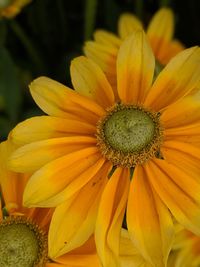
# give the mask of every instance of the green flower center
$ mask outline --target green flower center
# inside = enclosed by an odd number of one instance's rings
[[[13,217],[3,220],[0,224],[0,267],[27,267],[44,266],[47,256],[47,249],[46,238],[41,230],[38,226],[27,220],[22,217]]]
[[[9,6],[13,0],[0,0],[0,8],[5,8]]]
[[[119,104],[117,104],[110,109],[104,117],[99,120],[97,127],[97,143],[103,155],[108,159],[114,163],[112,164],[127,167],[133,167],[138,164],[142,164],[151,158],[155,156],[155,154],[159,152],[160,146],[162,142],[163,137],[162,128],[160,124],[160,114],[158,113],[152,112],[140,106]]]
[[[132,109],[127,109],[118,111],[113,113],[106,121],[104,127],[105,137],[110,146],[117,150],[127,153],[128,152],[140,151],[141,150],[152,141],[153,137],[154,137],[155,127],[154,123],[151,117],[145,112],[141,110],[130,108]]]

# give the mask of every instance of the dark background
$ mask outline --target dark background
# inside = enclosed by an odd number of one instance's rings
[[[0,22],[0,140],[5,139],[9,131],[20,121],[31,116],[41,114],[41,111],[36,106],[31,98],[28,88],[30,81],[39,76],[45,75],[69,86],[71,85],[69,74],[69,65],[72,58],[82,54],[82,47],[85,40],[91,39],[93,30],[97,28],[103,28],[113,32],[117,32],[117,21],[120,14],[127,11],[136,14],[141,18],[143,22],[147,25],[153,14],[162,6],[168,6],[172,8],[175,14],[176,22],[176,27],[175,36],[188,47],[200,44],[200,0],[194,0],[183,1],[179,0],[174,1],[160,0],[82,0],[33,0],[31,4],[27,5],[18,16],[13,19],[1,19]]]

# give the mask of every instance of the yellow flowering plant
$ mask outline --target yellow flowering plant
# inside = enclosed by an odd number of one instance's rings
[[[200,68],[200,48],[196,47],[184,50],[170,61],[154,81],[155,59],[150,45],[143,31],[137,30],[121,44],[117,58],[117,90],[112,88],[100,67],[91,60],[83,56],[73,59],[71,66],[71,76],[75,91],[51,79],[44,77],[34,80],[30,86],[31,93],[36,103],[47,115],[30,118],[17,125],[9,135],[9,139],[20,147],[10,156],[8,164],[13,171],[32,174],[27,183],[24,193],[24,204],[29,207],[57,207],[52,219],[49,236],[51,257],[57,257],[82,245],[94,233],[98,255],[104,267],[119,267],[119,249],[121,225],[126,211],[127,225],[131,240],[148,263],[157,267],[166,266],[174,237],[173,215],[180,224],[196,234],[200,234],[200,198],[199,166],[200,156],[199,116],[200,98],[199,92]]]

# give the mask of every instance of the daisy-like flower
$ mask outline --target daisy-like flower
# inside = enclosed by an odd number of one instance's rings
[[[0,267],[43,267],[80,267],[80,262],[82,267],[100,267],[93,238],[89,240],[84,245],[68,254],[62,256],[53,260],[48,257],[48,238],[47,236],[51,219],[53,213],[53,209],[31,208],[29,209],[22,206],[22,199],[23,191],[28,179],[27,175],[12,172],[7,169],[7,160],[13,149],[12,145],[7,141],[0,144],[0,189],[1,194],[0,203]],[[125,248],[123,244],[125,242],[130,242],[126,233],[123,233],[122,240],[122,251]],[[123,252],[123,257],[126,256]]]
[[[118,51],[122,41],[125,39],[136,30],[143,28],[142,22],[138,18],[133,15],[128,13],[125,13],[120,16],[118,23],[118,36],[112,33],[108,32],[104,30],[97,30],[94,34],[94,41],[89,41],[85,43],[84,50],[85,54],[99,65],[102,69],[106,75],[110,83],[114,86],[116,86],[116,60]],[[157,65],[158,71],[161,67],[161,65],[166,65],[172,57],[184,49],[184,47],[178,40],[173,40],[174,30],[174,15],[171,9],[167,8],[162,8],[157,11],[151,20],[147,28],[146,33],[157,61]]]
[[[0,18],[3,17],[8,18],[12,18],[16,16],[20,12],[23,7],[31,2],[31,0],[0,0]]]
[[[115,98],[113,90],[99,66],[86,57],[75,58],[71,65],[71,76],[75,91],[53,80],[43,77],[36,79],[30,86],[32,96],[36,102],[48,116],[35,117],[24,121],[14,128],[9,138],[20,147],[12,155],[9,161],[10,168],[18,172],[33,172],[26,186],[24,194],[24,205],[47,207],[60,205],[53,217],[50,232],[50,243],[54,245],[54,249],[49,248],[52,256],[60,255],[81,245],[95,232],[97,250],[103,266],[110,267],[118,267],[119,243],[120,231],[125,212],[127,216],[127,227],[133,242],[148,262],[157,267],[166,265],[168,255],[171,248],[174,232],[172,214],[180,224],[195,233],[200,235],[200,190],[199,171],[200,151],[199,118],[200,98],[198,89],[200,77],[200,48],[196,47],[185,50],[170,61],[153,83],[155,61],[151,48],[142,31],[137,31],[123,42],[118,54],[117,63],[117,88],[120,101]]]
[[[95,242],[93,236],[84,244],[80,247],[60,257],[51,260],[48,256],[48,241],[47,237],[53,209],[35,208],[25,208],[22,204],[22,196],[28,177],[21,174],[12,172],[7,169],[6,163],[10,154],[13,149],[11,144],[7,141],[0,144],[0,189],[1,194],[0,203],[0,267],[43,267],[41,266],[49,267],[101,267],[100,262],[96,252]],[[144,261],[144,259],[133,245],[128,234],[127,230],[122,229],[120,240],[120,267],[138,267],[142,264],[147,267],[152,267]]]

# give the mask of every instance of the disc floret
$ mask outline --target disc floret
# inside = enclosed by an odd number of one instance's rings
[[[120,103],[110,108],[107,112],[105,116],[100,119],[97,125],[97,143],[103,155],[115,165],[117,166],[130,167],[134,167],[138,164],[143,164],[158,153],[163,140],[163,128],[160,122],[160,113],[151,111],[146,109],[141,106],[133,105],[127,105]]]

